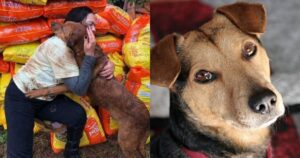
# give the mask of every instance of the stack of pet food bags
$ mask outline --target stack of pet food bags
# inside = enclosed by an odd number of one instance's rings
[[[13,74],[28,60],[40,43],[44,41],[53,34],[50,27],[52,22],[58,22],[62,23],[67,12],[74,7],[83,6],[88,6],[96,12],[97,21],[96,25],[97,35],[97,43],[108,56],[111,61],[115,64],[115,70],[114,75],[116,79],[126,86],[128,90],[140,98],[149,109],[150,96],[149,81],[150,43],[149,16],[145,15],[135,19],[131,19],[129,15],[120,8],[112,5],[107,5],[105,0],[88,0],[75,2],[74,0],[70,1],[46,0],[0,0],[0,53],[0,71],[1,75],[0,84],[0,125],[6,127],[3,102],[5,90]],[[70,94],[65,94],[69,97],[83,106],[87,113],[88,118],[81,141],[80,146],[96,144],[106,141],[106,136],[112,136],[116,134],[118,126],[116,122],[112,119],[109,113],[104,109],[99,108],[98,113],[101,119],[100,121],[96,112],[89,103],[87,97],[81,97]],[[54,152],[57,153],[64,149],[66,137],[64,130],[56,130],[57,132],[51,132],[51,145]],[[62,127],[55,123],[51,125],[54,129]]]
[[[145,103],[145,105],[149,110],[150,100],[150,15],[143,15],[135,19],[131,19],[127,12],[115,6],[108,5],[103,12],[96,14],[99,18],[99,28],[104,28],[100,26],[109,24],[108,30],[99,30],[100,34],[106,33],[106,35],[97,37],[97,42],[102,49],[107,53],[109,58],[115,65],[115,70],[114,74],[116,79],[122,83],[127,89]],[[99,113],[105,132],[107,136],[112,136],[116,134],[118,129],[118,125],[110,115],[108,111],[102,108],[99,108]]]
[[[125,85],[125,87],[135,95],[142,101],[144,102],[146,107],[150,110],[150,93],[151,95],[150,88],[150,15],[143,15],[136,18],[133,22],[130,28],[125,37],[124,41],[123,52],[125,60],[126,65],[128,65],[130,69],[127,75],[127,79]],[[147,142],[148,144],[150,141],[150,137],[149,135]]]
[[[88,6],[96,12],[103,11],[107,3],[106,0],[88,0],[75,2],[74,0],[70,1],[60,0],[35,0],[0,0],[0,71],[1,75],[0,80],[0,126],[7,128],[5,119],[4,106],[4,96],[6,88],[13,75],[18,71],[23,64],[25,64],[41,42],[42,42],[53,34],[50,28],[49,22],[54,21],[62,21],[56,19],[63,19],[65,16],[72,8],[82,6]],[[77,96],[67,95],[82,105],[87,113],[87,121],[81,142],[81,146],[100,143],[106,141],[105,134],[96,111],[88,103],[85,98],[80,98]],[[64,147],[65,141],[63,133],[51,133],[51,144],[54,151],[57,152],[61,151]],[[34,132],[39,132],[39,126],[36,122]]]

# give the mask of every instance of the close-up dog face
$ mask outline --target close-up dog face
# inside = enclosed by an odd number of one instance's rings
[[[86,30],[85,26],[79,23],[69,21],[63,24],[55,23],[53,23],[51,25],[52,29],[55,34],[65,39],[66,42],[69,47],[73,47],[78,43],[83,43],[83,39],[86,34]]]
[[[199,131],[218,137],[223,136],[219,139],[228,139],[233,142],[242,144],[246,142],[249,145],[259,140],[265,139],[269,133],[267,127],[276,121],[278,117],[282,116],[284,112],[282,97],[271,82],[270,66],[268,57],[266,51],[262,45],[259,38],[264,31],[265,23],[265,13],[264,9],[261,5],[243,6],[243,3],[237,3],[236,7],[240,7],[244,11],[239,13],[239,9],[230,7],[219,8],[211,21],[208,22],[196,30],[188,32],[184,35],[175,34],[169,35],[162,40],[153,48],[152,53],[151,60],[156,62],[151,63],[151,82],[158,85],[169,87],[173,93],[177,93],[187,108],[183,109],[189,119]],[[257,12],[257,17],[249,17],[246,12]],[[157,60],[169,60],[168,65],[156,61]],[[165,53],[165,56],[156,56],[154,52],[161,53]],[[258,136],[246,137],[253,134]],[[239,21],[241,17],[243,22]],[[238,138],[236,134],[241,135]]]
[[[223,15],[216,15],[213,20],[202,27],[198,30],[186,34],[182,43],[178,43],[180,48],[179,56],[184,58],[184,65],[188,65],[189,67],[186,83],[182,90],[182,97],[189,106],[191,118],[197,118],[201,120],[215,120],[217,124],[223,122],[238,128],[259,128],[266,127],[275,122],[277,118],[283,114],[284,109],[281,95],[279,93],[271,83],[270,76],[270,70],[269,61],[265,50],[257,37],[245,34],[231,23],[230,20]],[[203,124],[206,124],[212,121],[204,121]]]

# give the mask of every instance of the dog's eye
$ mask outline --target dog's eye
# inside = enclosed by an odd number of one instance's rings
[[[205,70],[202,70],[198,71],[195,75],[195,81],[201,83],[207,83],[213,81],[215,78],[216,80],[216,75],[213,73]]]
[[[242,51],[243,55],[246,59],[250,59],[252,57],[256,54],[257,48],[255,44],[251,42],[247,42],[244,46]]]

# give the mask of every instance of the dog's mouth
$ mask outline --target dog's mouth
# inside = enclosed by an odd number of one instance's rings
[[[265,128],[270,126],[277,121],[278,117],[276,117],[274,118],[269,120],[259,126],[258,128]]]
[[[283,115],[285,111],[283,101],[282,103],[281,95],[279,95],[272,91],[268,89],[264,89],[260,91],[256,91],[255,95],[251,95],[248,100],[248,97],[244,97],[249,101],[245,104],[244,105],[245,101],[240,101],[240,103],[244,104],[239,106],[234,106],[235,108],[235,112],[230,123],[234,126],[238,128],[247,129],[257,129],[266,128],[270,126],[277,121],[277,119]]]
[[[231,122],[232,125],[238,128],[247,129],[257,129],[266,128],[270,126],[277,121],[277,119],[283,115],[283,112],[281,115],[281,113],[277,115],[272,115],[261,117],[250,117],[247,119],[243,119],[239,120],[236,122]]]

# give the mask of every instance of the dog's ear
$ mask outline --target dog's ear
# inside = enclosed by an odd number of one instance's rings
[[[217,12],[223,14],[229,19],[238,27],[243,31],[247,33],[254,34],[258,34],[258,35],[265,32],[266,24],[266,12],[264,6],[261,4],[254,4],[242,2],[238,2],[230,5],[223,6],[219,8],[217,8]]]
[[[62,31],[62,26],[63,28],[62,24],[56,22],[52,22],[51,25],[51,30],[56,34],[61,31]]]
[[[176,80],[179,74],[181,69],[180,60],[177,53],[180,46],[178,45],[183,42],[184,38],[184,37],[178,34],[174,33],[164,37],[163,39],[159,41],[153,49],[151,49],[151,62],[150,67],[151,71],[151,84],[171,88]]]

